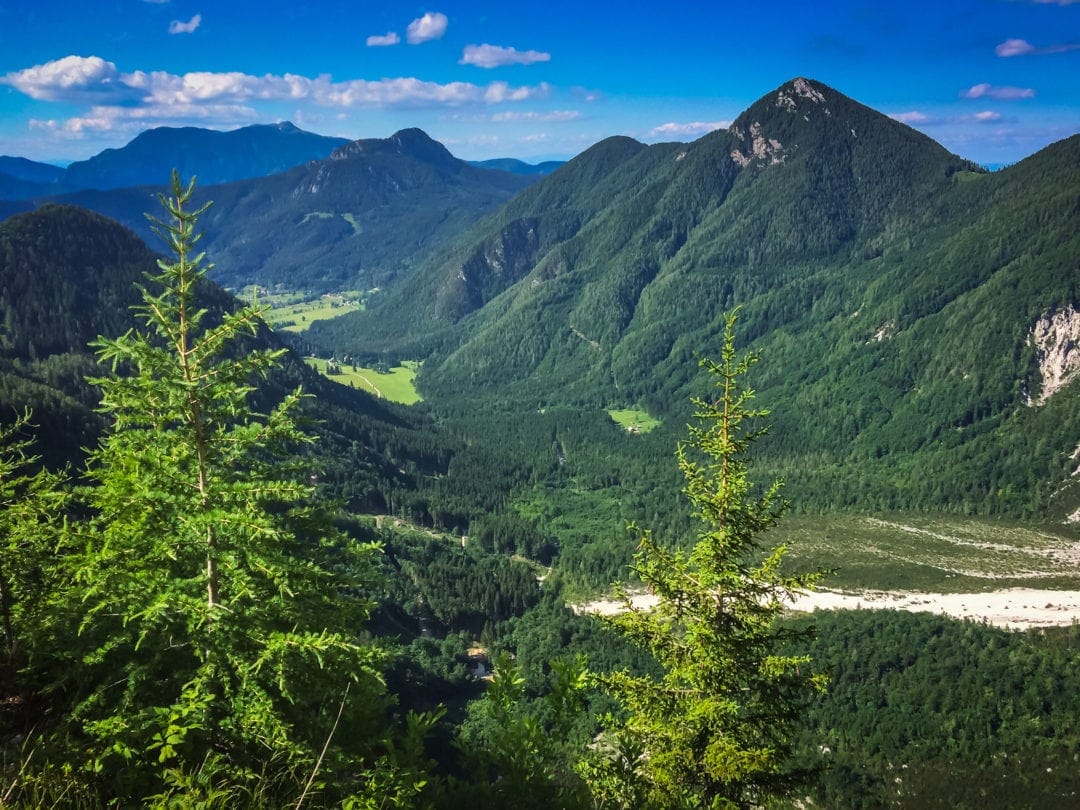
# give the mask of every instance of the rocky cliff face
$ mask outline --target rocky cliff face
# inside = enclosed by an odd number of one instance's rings
[[[1029,401],[1030,405],[1042,405],[1080,374],[1080,312],[1070,305],[1060,310],[1049,310],[1034,324],[1029,335],[1029,340],[1036,349],[1041,383],[1041,388],[1037,397]]]

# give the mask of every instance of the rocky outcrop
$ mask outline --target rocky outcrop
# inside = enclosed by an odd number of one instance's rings
[[[1029,341],[1036,349],[1041,385],[1038,396],[1028,401],[1028,405],[1042,405],[1080,374],[1080,313],[1071,304],[1061,310],[1048,310],[1034,324],[1029,334]]]

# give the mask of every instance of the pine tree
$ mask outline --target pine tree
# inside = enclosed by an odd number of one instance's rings
[[[721,361],[703,360],[701,364],[712,376],[718,391],[715,401],[694,400],[697,422],[676,454],[686,481],[684,492],[703,528],[690,554],[664,549],[648,531],[639,531],[639,545],[634,561],[635,573],[659,602],[653,610],[637,609],[623,591],[626,612],[610,620],[627,638],[650,651],[665,671],[660,681],[620,671],[597,679],[620,703],[628,716],[610,750],[632,753],[633,762],[621,757],[593,758],[591,778],[597,791],[621,806],[637,806],[642,800],[647,807],[736,807],[760,804],[765,796],[783,792],[789,781],[783,770],[793,742],[794,724],[803,701],[822,687],[822,679],[811,673],[808,657],[784,654],[783,647],[795,634],[778,621],[788,599],[813,585],[819,574],[788,575],[781,570],[785,547],[766,548],[761,535],[777,523],[786,505],[780,496],[780,481],[760,492],[749,481],[748,447],[766,430],[758,423],[768,412],[750,408],[753,392],[742,380],[757,358],[753,353],[738,357],[734,343],[735,312],[727,316]]]
[[[31,414],[27,411],[0,430],[0,700],[9,691],[18,690],[18,676],[34,646],[33,636],[43,623],[41,613],[53,586],[50,574],[54,569],[57,538],[64,532],[63,513],[70,496],[63,475],[43,469],[31,472],[41,459],[30,454],[31,441],[24,433],[30,426]]]
[[[301,456],[286,453],[311,441],[294,416],[302,394],[295,391],[264,415],[251,405],[255,383],[277,365],[282,352],[244,345],[264,327],[252,307],[213,315],[198,305],[207,265],[195,251],[197,218],[206,208],[190,209],[194,181],[185,187],[174,172],[171,194],[160,199],[169,216],[156,222],[176,258],[163,261],[135,313],[146,329],[96,342],[99,357],[113,372],[95,381],[112,428],[90,457],[88,475],[96,483],[83,494],[93,513],[68,599],[81,602],[77,698],[70,717],[92,771],[125,775],[107,786],[122,802],[182,793],[187,801],[212,790],[258,790],[261,797],[292,795],[317,766],[323,775],[359,772],[376,742],[381,689],[378,650],[362,638],[370,606],[366,581],[372,547],[355,544],[332,526],[330,509],[317,498]],[[337,726],[348,728],[320,758],[322,744]]]

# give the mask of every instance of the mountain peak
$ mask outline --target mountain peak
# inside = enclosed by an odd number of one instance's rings
[[[778,89],[776,101],[777,106],[790,110],[794,110],[798,104],[797,99],[807,99],[810,103],[826,105],[826,98],[822,90],[829,90],[827,87],[802,77],[797,77]]]
[[[331,156],[332,159],[344,159],[361,154],[390,153],[406,156],[425,163],[440,165],[458,163],[457,159],[440,143],[429,136],[422,130],[417,128],[407,128],[399,131],[385,139],[359,139],[336,149]]]
[[[825,116],[831,116],[838,110],[834,108],[845,106],[844,102],[855,103],[833,89],[819,82],[802,77],[796,77],[763,96],[738,116],[732,127],[732,131],[739,130],[746,132],[754,121],[761,123],[780,117],[798,116],[807,121]]]
[[[402,154],[408,154],[420,159],[432,162],[443,162],[454,159],[452,155],[443,144],[433,139],[422,130],[418,128],[407,128],[397,132],[389,139]]]
[[[729,131],[736,141],[730,157],[741,166],[760,163],[770,165],[787,162],[799,154],[806,156],[813,154],[835,161],[844,155],[863,154],[871,164],[879,158],[873,155],[886,143],[891,163],[930,161],[949,164],[946,175],[959,168],[974,168],[946,150],[927,136],[912,129],[820,82],[798,76],[760,98],[737,117]]]

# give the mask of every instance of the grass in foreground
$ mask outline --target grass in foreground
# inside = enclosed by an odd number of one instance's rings
[[[387,400],[403,404],[412,404],[423,400],[415,386],[415,377],[420,364],[416,361],[404,361],[402,365],[393,367],[384,372],[371,368],[344,363],[335,365],[337,372],[332,374],[330,361],[317,358],[308,358],[307,362],[314,368],[328,378],[343,385],[359,388]]]

